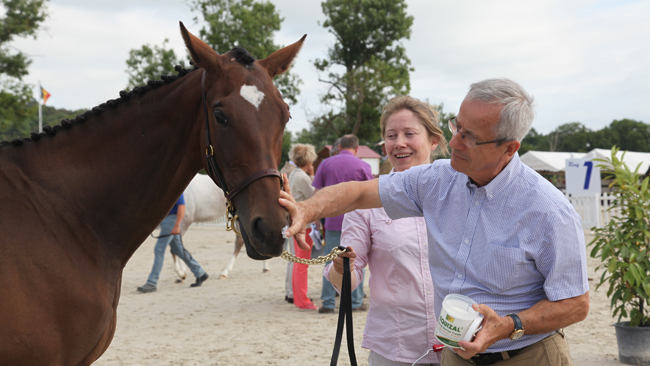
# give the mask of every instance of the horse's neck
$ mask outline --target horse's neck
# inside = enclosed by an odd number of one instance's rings
[[[78,230],[77,237],[91,238],[98,247],[98,255],[111,255],[123,265],[138,247],[164,217],[183,190],[201,167],[199,114],[201,110],[200,91],[189,88],[195,75],[188,75],[180,80],[122,102],[118,106],[91,117],[84,123],[37,142],[16,148],[24,150],[24,155],[18,166],[25,177],[33,185],[19,195],[35,193],[36,207],[48,207],[42,212],[56,212],[61,215],[47,218],[51,225]]]

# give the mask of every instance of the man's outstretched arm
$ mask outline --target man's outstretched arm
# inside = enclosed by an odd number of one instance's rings
[[[357,182],[357,181],[346,182],[320,189],[312,198],[298,203],[291,197],[290,190],[282,191],[279,201],[280,205],[286,208],[290,215],[292,224],[290,228],[284,234],[288,236],[296,236],[299,246],[306,250],[308,247],[304,240],[306,225],[321,218],[337,216],[358,209],[377,208],[382,206],[378,189],[378,178],[373,180]]]

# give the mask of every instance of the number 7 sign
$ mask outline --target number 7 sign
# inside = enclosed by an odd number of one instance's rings
[[[592,161],[585,159],[567,159],[566,162],[565,174],[566,182],[566,192],[573,195],[592,195],[597,193],[601,193],[601,187],[600,168],[596,167]]]

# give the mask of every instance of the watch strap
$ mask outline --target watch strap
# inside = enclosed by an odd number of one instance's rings
[[[521,320],[518,315],[517,315],[513,313],[511,314],[506,314],[513,319],[514,325],[514,330],[523,330],[523,325]]]

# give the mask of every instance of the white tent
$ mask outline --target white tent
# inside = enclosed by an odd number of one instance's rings
[[[520,157],[520,160],[531,168],[536,171],[541,171],[560,172],[565,170],[566,159],[579,158],[585,157],[586,153],[559,152],[537,151],[528,151]]]
[[[625,153],[624,161],[633,172],[640,163],[641,165],[638,171],[640,175],[645,175],[650,167],[650,153],[644,152],[633,152],[629,151]],[[585,158],[592,159],[597,158],[601,159],[606,158],[611,158],[611,150],[603,149],[594,149],[587,154],[586,154]],[[617,157],[620,159],[624,152],[620,150],[617,153]]]

